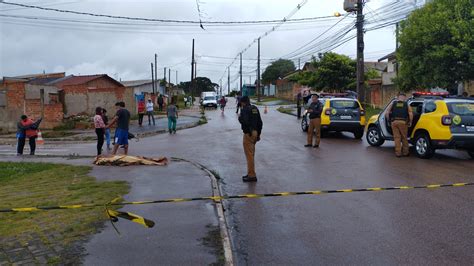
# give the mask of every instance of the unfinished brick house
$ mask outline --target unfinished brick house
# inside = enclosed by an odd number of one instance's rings
[[[41,125],[41,129],[51,129],[60,125],[65,117],[81,114],[93,115],[97,106],[105,108],[109,111],[109,115],[113,115],[116,111],[114,106],[117,101],[124,101],[130,110],[135,110],[135,100],[133,94],[133,89],[124,87],[122,84],[105,74],[98,75],[76,76],[73,75],[67,76],[63,73],[55,73],[9,77],[4,77],[0,84],[0,131],[14,131],[17,123],[21,115],[25,114],[35,119],[43,117],[43,121]]]
[[[61,79],[58,79],[48,84],[57,87],[60,91],[60,101],[64,103],[64,112],[66,116],[70,116],[84,113],[89,114],[94,114],[95,108],[99,106],[107,109],[111,115],[115,110],[114,106],[117,101],[124,101],[127,107],[134,107],[133,91],[131,89],[127,89],[119,82],[105,74],[98,75],[76,76],[72,75]]]
[[[58,93],[58,88],[46,85],[50,81],[65,77],[65,73],[49,73],[47,74],[30,75],[11,77],[4,77],[0,84],[0,132],[9,131],[14,131],[21,115],[26,114],[34,119],[44,117],[41,127],[47,129],[60,125],[64,116],[63,111],[63,104],[59,102]]]

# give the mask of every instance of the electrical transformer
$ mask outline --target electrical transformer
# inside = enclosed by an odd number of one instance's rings
[[[344,0],[344,4],[343,6],[345,11],[348,12],[353,12],[357,11],[357,2],[359,1],[355,0]]]

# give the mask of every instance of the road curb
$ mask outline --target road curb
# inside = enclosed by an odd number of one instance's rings
[[[221,200],[215,200],[214,202],[216,206],[217,213],[219,224],[220,231],[224,253],[225,265],[231,266],[235,265],[233,255],[232,246],[229,227],[224,213],[225,211],[225,206]],[[208,169],[204,166],[198,163],[181,158],[171,157],[172,160],[176,160],[183,161],[190,163],[199,168],[203,171],[207,173],[210,178],[213,192],[213,196],[222,196],[221,189],[218,181],[215,175]]]

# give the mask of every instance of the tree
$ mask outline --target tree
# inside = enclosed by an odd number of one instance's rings
[[[194,95],[196,96],[201,94],[202,92],[207,91],[214,91],[218,88],[218,84],[212,82],[209,78],[205,77],[196,77],[194,85]],[[184,93],[190,94],[191,92],[191,82],[187,81],[188,82],[182,82],[177,86],[182,89],[186,92]]]
[[[401,23],[400,46],[397,57],[400,64],[398,77],[395,81],[403,91],[418,88],[444,87],[450,89],[455,88],[457,82],[466,81],[474,79],[474,2],[470,0],[434,0],[411,14],[407,20]]]
[[[278,59],[270,64],[265,70],[262,75],[262,80],[264,84],[268,84],[273,82],[287,74],[296,70],[294,63],[292,62],[294,61],[283,59]]]
[[[316,70],[315,72],[301,72],[292,79],[303,85],[311,86],[311,87],[322,90],[338,90],[342,91],[355,88],[356,72],[356,62],[347,56],[331,52],[323,54],[318,58],[313,59],[312,63]]]

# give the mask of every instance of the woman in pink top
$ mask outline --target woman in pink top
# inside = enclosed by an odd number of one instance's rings
[[[94,122],[95,130],[97,137],[97,156],[101,155],[104,142],[104,138],[106,125],[105,124],[102,117],[102,108],[97,106],[96,110],[96,114],[94,117]]]

